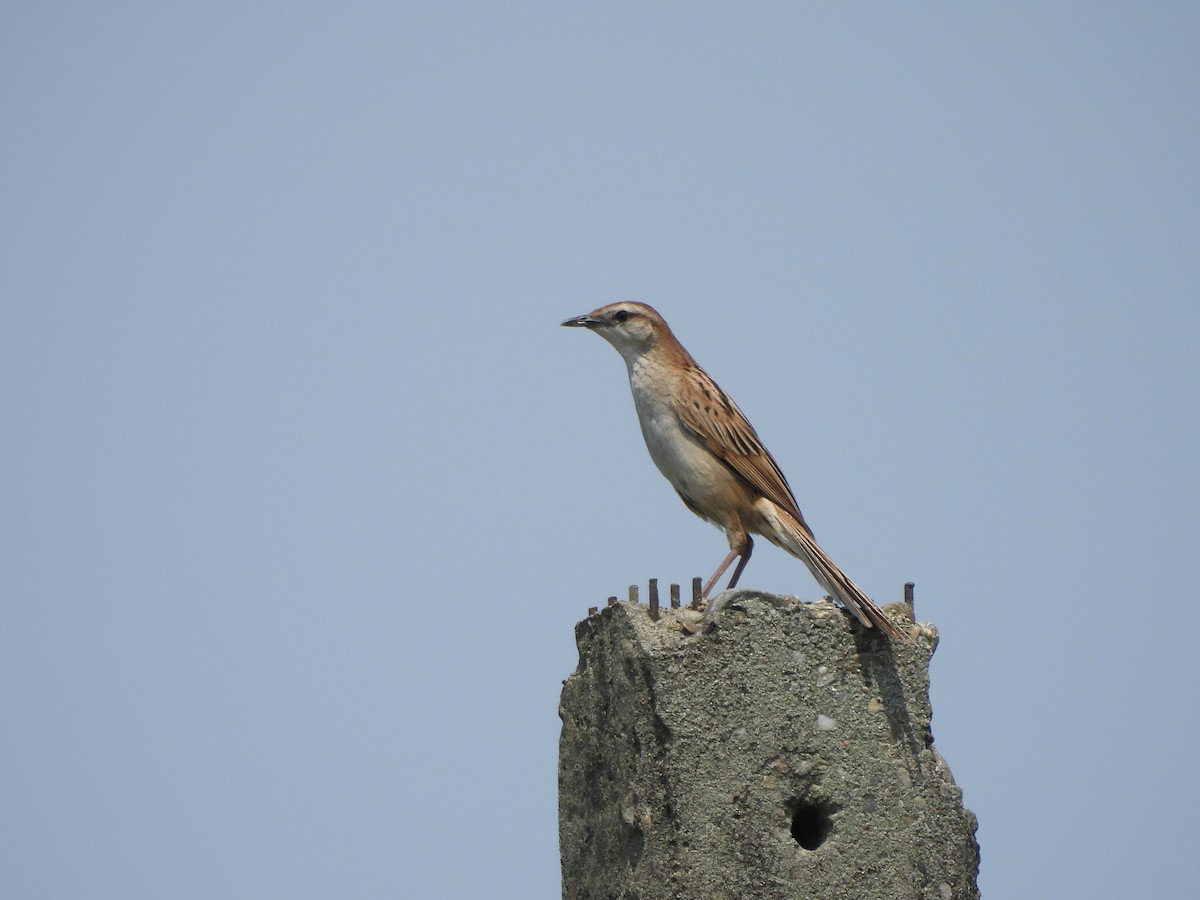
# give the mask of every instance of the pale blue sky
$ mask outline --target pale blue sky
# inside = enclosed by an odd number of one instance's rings
[[[881,602],[915,580],[919,614],[943,633],[933,665],[934,735],[980,821],[981,886],[988,897],[1174,897],[1194,890],[1190,845],[1200,829],[1195,754],[1197,477],[1200,298],[1200,10],[1195,4],[240,4],[18,4],[0,12],[0,447],[0,895],[13,898],[552,897],[558,893],[555,792],[559,685],[575,665],[574,621],[628,583],[706,576],[726,552],[723,537],[685,510],[646,457],[618,355],[593,336],[559,328],[560,320],[617,298],[649,301],[745,411],[780,462],[823,546]],[[763,542],[742,583],[814,599],[819,590],[800,564]]]

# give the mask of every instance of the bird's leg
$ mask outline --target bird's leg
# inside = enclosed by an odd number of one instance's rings
[[[741,557],[727,588],[732,589],[736,584],[750,557],[752,550],[752,539],[743,531],[741,534],[732,536],[730,542],[731,548],[730,552],[722,562],[703,588],[701,596],[706,599],[714,585],[735,559]]]
[[[735,569],[726,590],[732,590],[736,585],[751,556],[753,547],[753,542],[748,534],[745,538],[744,550],[741,555],[741,559]]]

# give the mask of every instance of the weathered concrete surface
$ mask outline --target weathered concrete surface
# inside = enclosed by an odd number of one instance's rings
[[[929,625],[912,625],[910,641],[892,643],[861,628],[830,602],[809,603],[745,590],[724,594],[711,631],[692,610],[664,610],[660,622],[651,622],[646,606],[618,604],[576,625],[580,664],[564,685],[560,706],[559,815],[564,898],[571,900],[749,900],[844,898],[975,898],[978,857],[975,816],[962,807],[960,790],[932,743],[927,669],[938,635]]]

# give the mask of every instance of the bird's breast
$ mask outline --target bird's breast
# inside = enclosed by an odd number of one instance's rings
[[[631,369],[630,381],[640,425],[647,448],[655,465],[692,509],[711,521],[721,522],[726,518],[724,511],[743,489],[737,477],[696,435],[686,428],[675,411],[669,383],[664,385],[660,379],[637,377],[637,369]]]

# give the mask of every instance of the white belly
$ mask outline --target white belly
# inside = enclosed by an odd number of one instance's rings
[[[650,389],[636,367],[630,374],[630,381],[640,425],[647,448],[655,465],[691,507],[702,512],[704,518],[715,522],[719,517],[716,511],[726,504],[720,500],[739,490],[736,476],[706,448],[704,444],[683,425],[661,390]]]

